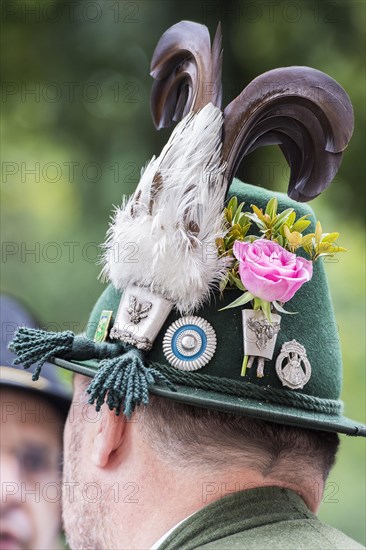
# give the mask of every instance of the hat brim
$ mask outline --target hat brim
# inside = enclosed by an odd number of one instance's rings
[[[366,426],[344,416],[333,415],[271,403],[259,402],[252,399],[223,394],[213,391],[204,390],[176,384],[176,391],[157,385],[152,385],[149,390],[152,394],[190,405],[213,409],[238,415],[243,415],[272,422],[305,428],[345,434],[355,436],[366,436]],[[98,361],[72,362],[56,358],[53,363],[63,368],[93,378],[98,370]]]

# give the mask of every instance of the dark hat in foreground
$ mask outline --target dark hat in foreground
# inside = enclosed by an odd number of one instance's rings
[[[27,371],[24,370],[22,365],[13,365],[15,355],[8,349],[8,345],[14,336],[14,333],[21,327],[36,327],[36,322],[28,310],[15,298],[9,295],[1,294],[0,300],[1,337],[0,356],[0,383],[1,387],[12,387],[38,395],[40,393],[62,412],[66,418],[71,400],[71,389],[60,378],[52,363],[44,363],[42,370],[42,375],[35,381],[31,380],[35,370],[33,366]]]
[[[304,66],[272,70],[252,81],[234,101],[221,111],[221,36],[218,28],[212,47],[206,26],[182,22],[168,29],[159,41],[152,60],[152,75],[155,79],[152,94],[153,119],[158,129],[180,120],[160,155],[147,164],[134,194],[117,209],[104,246],[103,278],[110,283],[92,311],[86,334],[75,336],[72,332],[50,333],[21,329],[11,345],[25,368],[36,362],[38,375],[45,360],[92,378],[88,391],[98,410],[105,401],[110,408],[130,416],[136,406],[148,404],[150,393],[185,403],[296,426],[365,436],[365,426],[345,417],[340,399],[342,368],[337,328],[321,257],[345,251],[336,244],[338,233],[324,233],[312,210],[303,204],[321,194],[336,174],[353,129],[353,110],[346,92],[326,74]],[[288,196],[232,180],[241,159],[259,146],[278,143],[291,170]]]

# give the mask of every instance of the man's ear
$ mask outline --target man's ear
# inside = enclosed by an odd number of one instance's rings
[[[92,460],[97,467],[102,468],[106,467],[113,453],[120,445],[122,443],[126,428],[127,421],[124,415],[116,416],[115,412],[108,409],[109,408],[105,406],[101,408],[102,416],[99,422],[97,422],[97,432],[93,442],[92,453]]]

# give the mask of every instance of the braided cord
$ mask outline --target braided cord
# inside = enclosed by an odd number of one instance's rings
[[[187,373],[174,368],[170,368],[158,363],[152,363],[152,366],[166,376],[170,381],[174,383],[205,390],[218,392],[218,393],[240,397],[249,398],[258,401],[288,406],[297,407],[315,412],[336,415],[342,414],[343,405],[340,401],[316,397],[279,389],[268,387],[261,387],[249,382],[239,382],[231,379],[214,377],[209,375],[192,372]]]

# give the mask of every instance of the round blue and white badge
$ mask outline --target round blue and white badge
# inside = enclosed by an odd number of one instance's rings
[[[172,324],[167,330],[164,336],[163,343],[163,349],[165,357],[172,366],[181,370],[191,371],[200,369],[209,362],[215,353],[217,340],[215,332],[212,326],[207,321],[202,318],[194,316],[187,316],[179,319]]]

